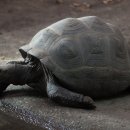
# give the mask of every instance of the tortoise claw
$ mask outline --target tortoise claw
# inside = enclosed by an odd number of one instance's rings
[[[83,101],[84,106],[89,109],[95,109],[96,107],[95,103],[92,98],[88,97],[89,96],[84,96]]]

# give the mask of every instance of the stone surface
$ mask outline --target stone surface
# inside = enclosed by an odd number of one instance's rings
[[[39,128],[38,126],[35,126],[31,124],[26,123],[23,121],[19,119],[15,118],[11,116],[6,113],[4,113],[0,111],[0,130],[12,130],[10,129],[15,130],[43,130],[43,128]]]
[[[39,95],[40,94],[36,92],[32,89],[31,89],[27,86],[16,86],[10,85],[9,87],[1,98],[1,110],[2,110],[8,113],[12,113],[12,116],[16,116],[23,120],[48,129],[53,130],[106,130],[129,130],[130,128],[130,96],[127,92],[119,96],[109,99],[100,100],[96,101],[97,110],[90,110],[71,108],[59,106],[59,105],[54,103],[47,98],[47,97]]]

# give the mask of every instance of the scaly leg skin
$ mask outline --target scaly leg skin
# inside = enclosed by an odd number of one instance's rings
[[[76,107],[80,108],[95,109],[96,107],[94,101],[89,97],[88,96],[84,96],[81,94],[75,93],[68,90],[56,84],[52,81],[50,81],[47,85],[47,91],[48,97],[52,99],[54,101],[60,104],[65,106]]]
[[[21,85],[28,84],[34,82],[36,82],[41,74],[42,73],[41,71],[37,69],[37,66],[33,67],[35,66],[26,63],[26,65],[23,61],[22,63],[16,61],[16,62],[13,61],[12,63],[10,62],[0,66],[0,94],[2,94],[2,93],[8,86],[8,85],[12,84],[17,85]]]
[[[28,75],[29,74],[29,70],[27,65],[25,65],[14,63],[6,63],[5,65],[1,65],[0,68],[0,94],[2,94],[2,93],[8,86],[8,85],[12,84],[21,85],[25,84],[26,82],[27,77],[26,74]]]
[[[16,61],[11,61],[2,66],[0,66],[0,97],[1,95],[6,88],[7,88],[10,83],[7,81],[9,77],[9,74],[5,74],[8,72],[6,71],[10,69],[9,65],[6,64],[14,64],[15,62]],[[11,66],[11,68],[12,68],[12,67]]]

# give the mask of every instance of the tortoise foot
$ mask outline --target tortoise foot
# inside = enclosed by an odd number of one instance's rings
[[[88,96],[84,96],[83,100],[83,104],[84,108],[85,106],[89,109],[95,109],[96,107],[95,103],[92,98],[91,98]]]

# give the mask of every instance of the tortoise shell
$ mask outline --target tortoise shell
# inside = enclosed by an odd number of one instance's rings
[[[48,69],[52,71],[56,78],[69,89],[74,90],[84,93],[84,87],[89,94],[90,95],[97,95],[91,92],[94,90],[97,91],[102,91],[98,88],[105,85],[109,88],[111,84],[120,85],[115,81],[120,79],[120,84],[123,84],[128,78],[127,70],[130,68],[129,62],[129,58],[127,46],[126,42],[124,38],[119,29],[111,24],[105,22],[99,18],[95,16],[86,16],[88,17],[74,18],[67,18],[57,22],[51,25],[40,31],[36,34],[28,45],[23,46],[19,49],[21,53],[24,58],[29,54],[33,56],[38,58],[43,64],[47,66]],[[86,87],[88,83],[90,87]],[[126,81],[125,84],[129,84]],[[101,80],[104,79],[104,81]]]

